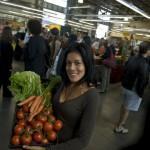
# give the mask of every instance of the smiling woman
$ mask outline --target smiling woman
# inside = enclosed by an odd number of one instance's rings
[[[94,71],[92,51],[86,47],[83,43],[74,43],[67,49],[65,54],[62,63],[61,71],[62,83],[58,89],[52,101],[54,114],[58,119],[63,121],[63,127],[58,136],[57,137],[57,143],[46,148],[29,146],[25,146],[24,149],[35,150],[45,150],[43,149],[52,150],[81,150],[88,146],[88,144],[91,138],[96,121],[96,115],[99,104],[99,95],[96,89],[92,83],[93,75]]]
[[[71,82],[76,82],[83,78],[85,74],[85,68],[81,55],[77,52],[73,52],[69,54],[68,53],[66,64],[66,70],[68,77],[69,78]]]

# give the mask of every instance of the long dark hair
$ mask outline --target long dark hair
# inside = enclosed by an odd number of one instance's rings
[[[12,40],[12,29],[10,27],[6,26],[5,28],[4,26],[1,36],[0,40],[1,38],[1,41],[11,42]]]
[[[75,42],[71,44],[66,51],[64,55],[64,57],[62,63],[62,67],[60,68],[61,72],[60,74],[63,80],[65,85],[67,85],[71,82],[70,81],[67,75],[66,70],[66,59],[69,53],[74,52],[78,52],[81,56],[85,66],[86,70],[85,75],[80,81],[80,83],[87,82],[87,83],[89,86],[92,82],[93,84],[94,70],[94,62],[93,58],[92,51],[88,46],[85,46],[87,45],[83,43],[79,43]]]

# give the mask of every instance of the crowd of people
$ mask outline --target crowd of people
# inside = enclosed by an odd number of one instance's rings
[[[54,95],[52,102],[54,113],[60,120],[63,120],[64,126],[59,135],[58,141],[56,145],[51,145],[47,148],[30,146],[24,146],[23,149],[36,150],[42,150],[46,149],[51,150],[80,150],[85,148],[88,144],[92,135],[96,120],[96,114],[101,100],[99,96],[99,92],[96,87],[97,87],[98,81],[95,82],[95,76],[101,72],[102,76],[101,75],[102,92],[107,92],[109,85],[111,68],[113,64],[104,64],[99,68],[99,72],[95,72],[96,66],[94,59],[101,56],[102,60],[106,60],[108,58],[114,58],[116,52],[114,43],[110,40],[97,40],[93,42],[88,35],[81,36],[81,34],[73,34],[65,33],[60,39],[59,35],[59,31],[56,27],[49,32],[45,31],[40,22],[33,19],[28,21],[27,26],[27,32],[24,36],[24,39],[18,38],[17,42],[23,53],[25,69],[27,71],[32,71],[40,75],[41,79],[43,79],[52,74],[56,74],[61,76],[62,82]],[[123,100],[120,112],[120,118],[114,130],[117,133],[128,133],[128,129],[125,128],[125,124],[127,120],[130,111],[138,111],[141,103],[144,91],[148,83],[150,68],[150,42],[142,42],[140,45],[138,54],[131,56],[125,64],[124,67],[124,74],[122,79],[123,95]],[[8,98],[12,96],[8,88],[9,84],[9,78],[11,74],[13,57],[13,48],[12,44],[13,38],[11,28],[7,26],[3,29],[0,40],[0,86],[3,87],[3,96]]]

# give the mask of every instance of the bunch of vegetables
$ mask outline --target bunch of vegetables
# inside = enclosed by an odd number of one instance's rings
[[[30,145],[38,145],[45,146],[50,143],[56,141],[57,137],[57,132],[59,132],[63,126],[63,125],[62,121],[57,119],[53,116],[52,112],[53,111],[48,108],[44,108],[35,118],[30,121],[28,121],[28,116],[30,112],[30,110],[28,106],[26,105],[21,106],[23,107],[18,107],[16,111],[16,120],[15,125],[13,129],[13,133],[11,139],[11,143],[13,146]]]
[[[42,84],[39,76],[33,72],[29,71],[25,71],[20,73],[18,72],[16,73],[10,77],[11,84],[10,89],[13,93],[14,97],[18,104],[17,104],[15,124],[13,131],[13,136],[12,134],[11,142],[14,146],[23,145],[30,145],[43,144],[47,144],[56,140],[57,136],[57,132],[62,128],[63,124],[61,120],[58,120],[53,116],[52,111],[51,101],[52,95],[52,91],[56,86],[57,84],[61,82],[61,78],[58,76],[51,76],[49,82],[46,86]]]

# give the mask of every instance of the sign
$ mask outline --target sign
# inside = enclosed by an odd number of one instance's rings
[[[44,9],[43,8],[44,12],[44,16],[42,20],[43,24],[48,24],[52,23],[64,26],[65,25],[66,15],[63,13],[57,12],[52,10]]]
[[[59,6],[66,8],[67,6],[67,0],[43,0],[46,2]]]

